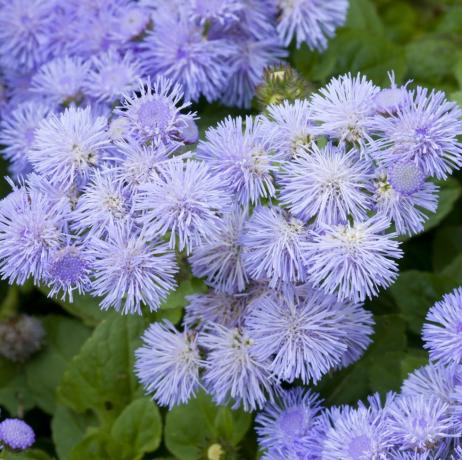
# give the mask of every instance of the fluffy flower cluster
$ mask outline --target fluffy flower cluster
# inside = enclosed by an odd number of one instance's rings
[[[348,406],[324,408],[318,395],[300,387],[281,391],[274,401],[268,403],[256,418],[256,428],[261,449],[265,451],[264,459],[271,460],[364,460],[368,459],[405,460],[457,460],[461,458],[462,422],[462,358],[461,349],[462,287],[445,296],[429,312],[423,330],[423,340],[430,353],[431,363],[412,372],[404,382],[399,395],[391,393],[382,401],[377,394],[369,397],[367,403],[359,402],[356,407]]]

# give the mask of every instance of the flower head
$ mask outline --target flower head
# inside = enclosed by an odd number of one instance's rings
[[[37,173],[49,178],[51,183],[64,185],[69,188],[77,182],[85,182],[88,178],[90,172],[101,163],[103,154],[109,143],[106,129],[108,120],[104,117],[95,117],[89,108],[84,109],[76,108],[72,106],[58,116],[53,114],[41,123],[35,132],[35,139],[32,147],[28,152],[28,157]]]
[[[33,445],[35,441],[35,434],[31,427],[27,423],[20,419],[8,418],[0,423],[0,441],[12,449],[19,450],[23,450],[27,449]]]
[[[344,24],[349,4],[348,0],[332,0],[328,1],[320,0],[279,0],[278,5],[280,9],[280,14],[277,29],[280,36],[286,46],[290,44],[293,38],[296,38],[297,48],[304,42],[312,49],[316,49],[321,51],[327,48],[327,39],[334,36],[336,28]]]
[[[380,287],[388,287],[397,277],[398,268],[395,259],[399,259],[403,255],[398,242],[394,239],[397,234],[383,232],[389,228],[389,221],[382,216],[378,215],[365,221],[352,224],[329,226],[323,225],[318,229],[312,231],[312,239],[304,244],[304,252],[307,265],[308,280],[328,293],[336,293],[339,299],[359,301],[376,296]]]
[[[233,408],[242,406],[245,411],[252,411],[263,406],[268,399],[272,399],[274,379],[269,372],[266,362],[258,360],[254,352],[254,341],[244,330],[237,328],[229,328],[213,323],[209,325],[209,329],[200,339],[200,344],[206,348],[208,352],[205,364],[204,385],[217,404],[225,404],[230,401],[234,402]]]
[[[308,232],[301,221],[292,217],[284,210],[275,206],[270,208],[259,206],[254,211],[251,217],[246,224],[242,233],[240,243],[243,249],[242,258],[247,273],[253,280],[269,280],[271,287],[275,287],[279,281],[296,283],[305,281],[305,268],[303,258],[302,243],[307,240]]]
[[[317,223],[333,224],[344,223],[351,217],[356,220],[360,220],[364,218],[370,205],[366,187],[370,177],[370,166],[368,162],[360,158],[358,152],[354,150],[346,152],[342,147],[338,148],[330,144],[321,149],[313,143],[309,149],[300,149],[294,160],[287,163],[281,175],[281,204],[287,206],[291,213],[303,221],[308,222],[314,218]]]
[[[89,250],[91,255],[94,259],[93,266],[94,270],[93,291],[95,296],[104,296],[100,304],[105,311],[111,307],[126,314],[141,313],[141,304],[146,305],[151,312],[158,309],[161,302],[176,285],[174,277],[178,270],[174,255],[168,250],[167,245],[154,240],[148,240],[144,234],[139,232],[128,224],[120,226],[115,226],[110,229],[106,240],[93,238]]]
[[[290,458],[290,455],[301,455],[307,451],[316,440],[315,420],[320,411],[320,400],[318,395],[300,387],[284,391],[275,401],[267,403],[262,412],[256,416],[256,429],[261,447],[275,452],[283,458]]]
[[[139,187],[139,191],[135,199],[135,209],[143,214],[139,220],[151,236],[161,236],[170,231],[170,247],[174,248],[178,237],[179,250],[186,249],[188,253],[195,247],[200,245],[204,242],[215,239],[218,235],[220,222],[220,215],[223,211],[227,211],[230,205],[229,197],[223,189],[221,179],[217,176],[213,176],[205,163],[189,160],[184,163],[175,159],[163,164],[151,183],[147,183]]]
[[[430,358],[443,364],[462,363],[462,288],[458,288],[448,294],[444,295],[442,300],[435,303],[426,316],[426,322],[423,327],[423,331],[422,335],[424,343],[424,347],[429,351]]]
[[[187,331],[182,333],[177,331],[170,322],[153,323],[145,332],[142,338],[144,344],[136,350],[136,358],[135,369],[138,377],[148,393],[153,393],[153,398],[161,405],[166,405],[171,409],[174,405],[185,403],[192,397],[199,386],[199,370],[202,363],[197,344],[197,334]]]

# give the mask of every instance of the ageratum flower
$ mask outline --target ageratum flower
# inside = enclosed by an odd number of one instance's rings
[[[151,393],[158,404],[171,408],[177,404],[186,403],[195,393],[199,386],[199,370],[202,364],[197,343],[197,336],[193,331],[178,332],[170,322],[152,323],[142,337],[143,345],[135,351],[136,358],[135,371],[140,381],[145,388],[146,392]]]
[[[91,68],[86,77],[84,84],[84,92],[99,101],[111,103],[115,102],[120,99],[123,94],[127,94],[137,89],[138,82],[142,75],[141,62],[130,53],[121,54],[113,49],[100,55],[93,57],[91,64]]]
[[[0,202],[0,271],[2,279],[6,279],[11,283],[23,284],[31,276],[35,283],[39,282],[46,269],[51,252],[60,247],[64,237],[64,232],[66,209],[61,202],[52,203],[45,194],[22,185],[19,189],[14,187],[12,192]]]
[[[248,283],[248,276],[245,270],[242,258],[242,248],[240,243],[240,239],[248,213],[246,210],[235,209],[224,217],[222,222],[219,225],[217,238],[205,243],[194,249],[193,254],[189,259],[192,269],[193,275],[199,278],[205,278],[206,283],[217,291],[231,294],[243,291]]]
[[[455,436],[454,429],[456,422],[455,418],[449,409],[448,404],[437,397],[429,397],[422,395],[416,396],[399,396],[389,405],[387,413],[387,422],[393,442],[404,450],[409,449],[416,451],[428,449],[432,449],[447,438]]]
[[[244,411],[252,411],[258,408],[262,408],[268,399],[272,401],[275,381],[268,368],[268,363],[258,359],[254,353],[255,342],[244,330],[236,328],[227,328],[218,324],[210,323],[208,331],[199,338],[199,343],[207,349],[208,353],[205,363],[204,384],[207,390],[213,397],[215,403],[219,405],[233,402],[233,408],[243,407]]]
[[[278,169],[277,163],[279,159],[270,148],[267,137],[259,119],[255,120],[247,116],[244,121],[241,117],[234,118],[228,117],[222,122],[218,123],[217,127],[209,128],[206,132],[206,140],[199,143],[196,157],[206,162],[214,174],[221,175],[223,180],[226,181],[228,189],[233,192],[239,202],[244,205],[259,203],[261,199],[275,196],[275,187],[273,181],[273,175]]]
[[[158,237],[170,232],[169,244],[170,248],[174,248],[177,242],[180,251],[185,249],[189,255],[193,248],[218,237],[221,214],[229,210],[230,204],[230,199],[223,187],[221,177],[213,175],[205,163],[189,160],[184,163],[175,159],[161,165],[158,173],[151,182],[140,186],[138,194],[135,198],[135,209],[143,214],[138,221],[146,230],[148,236]]]
[[[228,27],[239,20],[246,5],[242,0],[191,0],[190,5],[190,19],[204,26],[207,22],[211,22],[213,24],[218,24],[222,27]]]
[[[140,45],[141,51],[140,56],[144,63],[144,69],[147,74],[154,75],[162,75],[180,84],[184,91],[186,99],[197,101],[202,94],[210,102],[217,99],[223,90],[229,75],[229,59],[234,51],[233,45],[224,39],[209,40],[204,36],[202,27],[189,20],[187,11],[170,14],[157,14],[154,28]]]
[[[31,81],[31,91],[44,98],[51,103],[56,104],[68,104],[71,102],[79,102],[83,97],[83,87],[86,76],[87,77],[90,67],[90,63],[78,57],[59,57],[42,65],[33,77]]]
[[[306,278],[302,247],[302,243],[307,240],[308,232],[301,221],[293,217],[286,211],[276,206],[271,208],[258,206],[244,227],[240,241],[242,248],[242,258],[245,270],[253,280],[269,280],[270,287],[274,287],[280,282],[303,282]]]
[[[423,327],[422,337],[424,342],[424,346],[428,351],[432,360],[440,362],[441,364],[462,363],[462,288],[458,288],[448,294],[444,295],[442,300],[435,303],[426,316],[426,321]]]
[[[287,162],[280,177],[281,191],[280,189],[281,204],[287,206],[291,213],[303,221],[308,222],[314,219],[316,223],[332,224],[345,223],[350,216],[355,220],[363,220],[370,205],[366,187],[370,178],[370,166],[368,162],[360,158],[358,152],[353,149],[346,153],[343,147],[336,147],[330,144],[321,149],[314,143],[308,148],[299,149],[297,156],[292,161]]]
[[[130,96],[125,96],[121,106],[114,112],[128,121],[127,130],[135,140],[142,144],[147,143],[157,144],[161,142],[165,144],[176,143],[180,140],[180,133],[185,125],[185,120],[180,111],[189,106],[189,102],[181,103],[183,93],[180,85],[164,78],[157,77],[152,84],[150,79],[140,83],[139,90]]]
[[[253,302],[252,306],[245,323],[249,334],[255,341],[253,348],[256,358],[261,362],[267,362],[270,370],[278,377],[289,382],[299,379],[306,384],[311,381],[315,383],[334,366],[338,365],[347,348],[345,341],[345,333],[336,311],[331,302],[322,292],[314,292],[305,299],[292,301],[272,296],[265,296]]]
[[[126,186],[119,180],[115,176],[115,169],[108,168],[96,170],[92,175],[89,184],[87,185],[78,199],[77,204],[71,215],[72,224],[72,228],[78,232],[82,233],[87,231],[86,236],[91,236],[104,237],[107,233],[109,228],[117,224],[122,224],[130,218],[131,214],[131,198],[130,193]]]
[[[281,457],[288,459],[291,455],[303,457],[316,441],[315,417],[320,413],[321,403],[319,396],[309,390],[299,387],[293,389],[282,391],[280,396],[274,401],[266,404],[263,411],[256,416],[256,429],[260,446]]]
[[[25,450],[32,446],[35,441],[35,434],[31,427],[27,423],[22,420],[13,418],[8,418],[0,423],[0,441],[10,448],[16,450]]]
[[[376,215],[368,220],[351,224],[331,226],[323,225],[311,232],[311,239],[303,244],[308,280],[328,293],[337,295],[340,300],[351,300],[356,302],[377,296],[379,287],[388,287],[397,277],[398,267],[395,259],[402,257],[402,252],[397,241],[395,233],[384,233],[389,227],[389,221],[380,215]]]
[[[379,115],[374,119],[373,126],[374,131],[380,137],[372,144],[375,159],[386,167],[400,161],[410,160],[419,165],[425,175],[445,179],[453,170],[462,167],[462,143],[457,139],[462,133],[462,111],[456,103],[447,100],[444,93],[440,91],[433,91],[429,93],[427,89],[420,87],[413,91],[409,91],[404,103],[392,114]]]
[[[360,402],[356,409],[349,406],[343,406],[338,409],[329,411],[324,418],[325,437],[322,442],[322,459],[348,460],[371,459],[387,459],[388,448],[392,446],[391,435],[387,423],[387,409],[383,409],[380,404],[380,399],[377,394],[369,398],[369,408]],[[385,407],[390,404],[392,398],[388,397]]]
[[[49,259],[44,276],[44,280],[50,289],[49,297],[53,297],[57,296],[62,292],[61,300],[65,301],[67,297],[71,303],[73,300],[73,294],[75,290],[80,294],[84,294],[90,290],[91,286],[91,282],[90,278],[93,261],[85,247],[78,246],[74,244],[69,244],[53,251]]]
[[[371,124],[375,113],[373,101],[380,89],[365,77],[358,74],[355,78],[347,74],[333,79],[317,93],[313,95],[311,99],[313,120],[318,124],[313,129],[314,134],[331,137],[340,141],[358,144],[363,148],[367,140],[371,141]]]
[[[7,0],[0,3],[0,60],[5,66],[16,69],[27,70],[31,70],[45,61],[48,58],[50,37],[49,33],[51,23],[53,19],[52,10],[54,6],[54,2],[47,0]]]
[[[175,276],[178,270],[174,255],[168,249],[167,245],[154,240],[147,239],[144,233],[127,224],[122,226],[115,226],[110,229],[106,240],[93,238],[89,247],[90,254],[94,259],[93,266],[94,270],[93,291],[94,295],[104,297],[100,303],[101,308],[106,310],[112,307],[124,314],[141,314],[141,304],[146,305],[151,312],[157,310],[170,291],[176,287]]]
[[[35,132],[35,138],[32,147],[27,153],[29,159],[37,173],[48,178],[52,184],[59,184],[68,188],[72,187],[77,182],[84,182],[88,179],[90,172],[96,168],[101,162],[104,150],[108,147],[109,141],[106,130],[108,120],[104,117],[95,117],[92,113],[90,108],[83,109],[72,106],[58,116],[53,114],[41,123]]]
[[[262,123],[265,130],[265,137],[269,138],[271,146],[274,150],[283,153],[283,158],[289,160],[296,157],[299,149],[306,147],[311,144],[312,138],[312,126],[311,109],[307,100],[297,100],[292,103],[285,100],[280,104],[270,105],[267,109],[267,117],[262,117]]]
[[[328,1],[322,0],[278,0],[278,4],[280,11],[279,19],[277,30],[286,47],[296,38],[296,44],[298,49],[302,43],[306,43],[310,48],[322,51],[327,48],[328,38],[333,37],[337,28],[345,23],[348,8],[349,4],[348,0],[332,0]]]
[[[410,160],[391,165],[388,171],[381,169],[377,170],[374,180],[368,187],[373,194],[374,207],[378,213],[383,215],[393,223],[399,235],[411,235],[423,231],[425,222],[429,219],[429,214],[436,211],[438,203],[438,186],[431,182],[425,181],[425,177],[417,164]]]

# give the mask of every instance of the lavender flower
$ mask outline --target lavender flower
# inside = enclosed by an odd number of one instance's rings
[[[252,411],[263,406],[268,399],[272,401],[274,379],[270,373],[266,362],[258,360],[254,351],[255,344],[252,338],[243,330],[235,328],[229,328],[213,323],[209,327],[209,331],[200,338],[200,344],[206,348],[208,352],[205,363],[204,384],[207,390],[213,397],[214,401],[218,404],[225,404],[232,400],[234,408],[242,406],[245,411]]]
[[[287,47],[295,37],[298,49],[304,41],[312,49],[316,49],[321,51],[327,49],[327,39],[334,36],[336,28],[344,24],[349,4],[348,0],[333,0],[327,2],[322,0],[295,0],[288,2],[283,0],[279,0],[278,3],[280,10],[279,22],[277,28],[279,35]]]
[[[91,63],[92,65],[91,69],[87,75],[84,84],[85,92],[97,100],[111,103],[116,101],[123,95],[136,90],[138,85],[137,83],[141,77],[142,73],[140,61],[131,54],[127,53],[121,55],[112,48],[109,51],[93,58]]]
[[[93,291],[95,295],[104,297],[99,305],[105,310],[113,307],[125,314],[141,313],[141,304],[146,305],[151,312],[158,309],[161,302],[176,285],[174,277],[178,270],[175,260],[174,254],[168,251],[167,245],[155,241],[147,240],[145,234],[128,225],[114,226],[108,233],[107,240],[93,239],[90,248],[90,254],[94,259],[93,266],[94,270]]]
[[[339,364],[340,360],[347,349],[345,342],[345,332],[342,327],[336,312],[331,303],[322,293],[313,291],[311,295],[303,300],[293,302],[273,296],[265,296],[254,302],[246,320],[246,325],[249,335],[256,341],[253,348],[256,357],[261,362],[268,362],[269,369],[281,379],[291,382],[298,378],[305,384],[311,380],[315,383],[333,367]]]
[[[420,166],[425,175],[445,179],[455,169],[462,165],[462,143],[457,139],[462,133],[462,111],[456,103],[448,101],[443,92],[439,91],[428,92],[426,88],[418,87],[415,91],[409,91],[405,101],[395,113],[379,115],[374,119],[373,127],[376,134],[380,136],[379,140],[373,143],[374,157],[386,167],[399,161],[409,160],[413,161]]]
[[[229,198],[222,186],[220,177],[212,175],[206,164],[195,161],[189,161],[185,163],[175,160],[163,164],[153,181],[139,187],[139,192],[135,199],[135,209],[143,214],[138,221],[146,228],[149,236],[161,236],[170,231],[169,247],[174,248],[178,237],[178,246],[180,251],[184,249],[189,253],[194,247],[217,237],[220,220],[220,214],[227,211],[230,205]]]
[[[318,395],[308,390],[299,387],[281,392],[280,396],[276,401],[268,403],[262,412],[256,416],[256,428],[260,446],[283,458],[290,458],[290,455],[303,457],[316,441],[315,420],[320,411],[320,400]]]
[[[277,162],[279,158],[271,151],[262,126],[259,119],[254,120],[250,117],[246,117],[244,121],[241,117],[234,118],[229,117],[215,127],[207,130],[205,143],[200,141],[197,152],[197,158],[206,162],[213,173],[221,175],[228,187],[235,195],[238,201],[243,205],[259,203],[261,199],[274,196],[275,192],[272,175],[277,171]]]
[[[44,64],[33,77],[31,83],[31,91],[44,98],[51,103],[58,104],[68,104],[72,102],[79,102],[83,97],[82,91],[84,82],[90,68],[90,64],[82,59],[77,57],[66,57],[57,58]]]
[[[14,187],[13,192],[0,202],[0,272],[3,279],[8,279],[10,283],[23,284],[31,276],[35,283],[39,282],[47,266],[51,252],[59,247],[64,238],[65,214],[65,209],[60,202],[52,203],[43,193],[23,187],[18,188]]]
[[[35,434],[31,427],[27,423],[22,420],[13,418],[8,418],[0,423],[0,441],[10,448],[16,450],[23,450],[27,449],[33,445],[35,441]]]
[[[202,364],[197,344],[197,335],[193,332],[186,331],[182,333],[178,332],[170,322],[154,323],[146,330],[142,338],[144,345],[136,350],[136,361],[135,366],[136,374],[148,393],[153,393],[153,398],[161,405],[166,405],[171,409],[174,405],[185,403],[194,395],[199,386],[199,370]]]
[[[244,264],[242,258],[242,248],[240,242],[241,235],[248,212],[237,209],[225,216],[222,223],[219,224],[218,234],[216,239],[205,243],[195,249],[189,260],[192,268],[193,275],[199,278],[206,277],[206,283],[218,291],[230,294],[243,291],[248,283],[248,276],[244,268]]]
[[[379,287],[387,287],[396,279],[398,268],[394,259],[398,259],[403,255],[398,243],[395,239],[396,233],[382,233],[389,228],[389,222],[384,218],[377,215],[363,222],[352,224],[329,226],[323,225],[318,229],[312,231],[312,239],[304,244],[304,251],[309,281],[331,294],[335,293],[340,300],[363,301],[366,297],[371,298],[377,295]]]
[[[448,294],[444,295],[442,300],[435,303],[426,316],[426,322],[423,327],[423,331],[422,335],[424,343],[424,347],[429,351],[430,358],[443,364],[462,363],[462,336],[460,332],[462,331],[462,288],[458,288]]]
[[[346,74],[332,80],[317,93],[313,95],[311,100],[312,108],[312,116],[319,126],[313,128],[314,134],[328,136],[339,140],[357,144],[363,147],[366,141],[371,140],[371,129],[372,119],[375,114],[373,101],[379,90],[374,84],[358,74],[356,77]]]
[[[390,429],[393,441],[403,449],[411,449],[416,451],[420,450],[431,449],[445,439],[454,436],[453,430],[455,425],[455,421],[454,417],[449,410],[448,404],[436,397],[421,396],[399,396],[389,407],[387,413],[388,425]]]
[[[424,177],[418,165],[411,161],[394,163],[387,171],[378,169],[374,182],[368,188],[374,194],[373,198],[377,212],[383,215],[393,223],[399,235],[410,235],[421,232],[424,228],[424,224],[428,218],[428,213],[436,211],[438,203],[438,187],[431,182],[426,182]]]
[[[70,188],[77,181],[86,181],[90,172],[101,163],[102,155],[109,142],[106,130],[107,120],[103,117],[94,117],[90,108],[83,109],[71,107],[58,116],[53,114],[47,119],[43,121],[35,132],[35,139],[32,147],[27,153],[30,161],[38,173],[49,178],[51,183],[65,185]]]
[[[370,168],[369,163],[359,158],[358,153],[354,150],[347,152],[342,148],[338,148],[330,144],[321,149],[313,143],[309,149],[300,149],[295,159],[287,164],[281,175],[281,204],[287,206],[293,215],[306,222],[314,218],[317,223],[332,224],[345,223],[350,216],[356,220],[363,220],[370,205],[366,189],[370,176]]]
[[[180,103],[183,97],[183,93],[180,85],[164,78],[158,78],[152,84],[149,78],[145,83],[141,81],[138,93],[134,92],[131,96],[126,96],[116,113],[128,120],[128,131],[139,143],[152,143],[156,144],[160,142],[165,144],[174,143],[179,141],[179,134],[186,123],[181,115],[181,110],[189,106],[189,102]]]

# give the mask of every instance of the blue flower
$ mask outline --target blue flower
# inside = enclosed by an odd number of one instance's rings
[[[248,278],[242,258],[242,248],[240,243],[240,239],[248,213],[244,210],[237,209],[224,216],[223,221],[218,224],[218,234],[216,238],[199,246],[193,250],[193,254],[189,259],[191,266],[193,275],[199,278],[205,277],[206,283],[218,291],[231,294],[243,291],[248,283]]]
[[[129,120],[127,129],[134,139],[141,143],[151,143],[156,144],[160,142],[167,144],[181,141],[180,134],[185,125],[185,121],[181,111],[189,106],[189,102],[181,103],[183,93],[180,85],[164,78],[156,78],[152,84],[150,79],[140,83],[139,91],[134,93],[130,96],[126,96],[121,105],[115,113]]]
[[[289,2],[279,0],[278,3],[280,9],[280,13],[277,28],[279,34],[287,47],[295,37],[298,49],[302,43],[306,43],[310,48],[322,51],[326,49],[328,44],[327,39],[333,37],[337,28],[345,23],[349,4],[348,0],[293,0]]]
[[[268,370],[267,362],[261,361],[257,358],[254,351],[255,342],[244,330],[236,328],[229,328],[216,324],[211,323],[207,332],[199,338],[200,345],[205,347],[208,352],[205,363],[204,384],[207,390],[213,397],[216,404],[226,404],[233,401],[233,408],[243,407],[244,411],[252,411],[258,408],[262,408],[267,401],[273,399],[273,388],[275,380]]]
[[[32,78],[31,83],[31,91],[36,94],[44,98],[51,103],[58,104],[67,104],[81,101],[84,96],[83,91],[84,81],[88,74],[90,67],[90,63],[78,57],[66,57],[59,57],[46,63],[41,66]]]
[[[462,143],[457,139],[462,133],[462,111],[456,103],[447,100],[444,93],[440,91],[433,91],[429,93],[427,89],[420,87],[413,91],[409,91],[404,103],[394,112],[376,116],[373,125],[374,132],[380,137],[372,145],[374,156],[378,162],[387,167],[399,161],[410,160],[419,165],[426,176],[434,176],[440,179],[445,179],[453,170],[462,167]]]
[[[125,314],[141,313],[141,304],[146,305],[150,311],[156,311],[167,295],[176,285],[174,277],[178,270],[174,255],[168,250],[167,245],[154,240],[148,240],[144,234],[139,232],[128,224],[120,226],[114,226],[108,233],[107,240],[93,238],[89,247],[90,255],[94,258],[93,269],[93,295],[104,297],[100,303],[101,308],[106,310],[112,307]]]
[[[345,334],[338,314],[331,302],[323,293],[313,291],[307,298],[292,301],[276,296],[265,296],[253,302],[245,323],[248,332],[254,341],[253,351],[259,362],[267,362],[270,370],[278,377],[289,382],[299,379],[305,384],[311,381],[315,383],[334,366],[338,365],[347,348],[345,341]]]
[[[31,427],[27,423],[22,420],[13,418],[4,419],[0,424],[0,441],[13,450],[26,450],[34,444],[35,440],[35,434]]]
[[[437,448],[441,441],[454,436],[455,418],[449,409],[449,405],[438,397],[423,395],[416,396],[399,396],[389,406],[387,412],[388,425],[394,443],[399,446],[404,450],[408,449],[418,451]]]
[[[76,291],[80,294],[86,294],[91,288],[91,280],[90,280],[92,265],[92,259],[85,248],[69,244],[61,248],[54,250],[50,256],[44,275],[44,280],[50,289],[49,297],[53,297],[57,296],[62,292],[61,300],[66,301],[67,297],[71,303],[73,300],[73,292]]]
[[[0,8],[0,60],[5,66],[23,70],[31,70],[42,63],[47,59],[49,52],[49,44],[50,40],[49,31],[53,19],[52,10],[54,5],[54,1],[42,0],[9,0],[1,3]]]
[[[242,0],[192,0],[190,7],[190,16],[193,21],[197,22],[201,25],[205,25],[209,20],[212,24],[217,23],[222,27],[229,27],[229,25],[236,23],[242,15],[245,4]]]
[[[138,86],[138,82],[142,75],[141,62],[129,52],[122,55],[113,49],[108,50],[110,51],[94,57],[91,62],[91,68],[86,77],[84,84],[84,92],[97,100],[111,103],[116,101],[123,95],[136,90]]]
[[[430,358],[443,364],[462,363],[462,288],[458,288],[448,294],[444,295],[442,300],[435,303],[426,316],[426,321],[423,327],[422,337],[424,342],[424,346],[429,352]]]
[[[213,176],[205,163],[189,160],[185,163],[177,160],[172,160],[161,165],[158,174],[151,183],[146,183],[139,187],[139,191],[135,199],[135,209],[143,214],[139,219],[140,224],[144,226],[149,236],[160,237],[170,232],[169,247],[174,248],[178,238],[178,247],[180,251],[185,249],[189,255],[193,248],[218,237],[221,214],[229,210],[230,204],[230,199],[223,188],[220,176]]]
[[[217,99],[222,92],[229,77],[229,59],[235,48],[229,41],[222,39],[209,40],[204,36],[202,27],[189,20],[186,12],[174,14],[156,14],[155,26],[140,45],[142,59],[145,64],[145,73],[152,75],[162,75],[182,85],[186,99],[197,101],[202,94],[210,102]]]
[[[320,150],[314,142],[308,149],[299,149],[293,161],[286,163],[282,172],[280,182],[281,186],[280,195],[281,204],[287,206],[291,213],[303,221],[308,222],[314,219],[316,223],[332,224],[345,223],[350,216],[355,220],[364,219],[370,203],[366,188],[370,177],[370,166],[368,162],[359,158],[358,152],[354,150],[347,152],[342,148],[338,148],[330,144]]]
[[[90,173],[101,163],[104,152],[109,143],[107,132],[107,119],[103,117],[95,117],[89,107],[85,109],[77,108],[72,106],[59,115],[51,115],[41,123],[35,132],[35,138],[32,148],[26,153],[36,172],[48,178],[51,183],[64,185],[69,188],[77,183],[85,182],[88,178]]]
[[[397,278],[398,268],[395,259],[402,257],[402,251],[399,247],[399,242],[395,240],[396,233],[384,233],[390,226],[389,221],[383,217],[377,215],[363,222],[351,224],[331,226],[323,225],[311,232],[311,240],[303,243],[305,260],[307,265],[308,280],[328,293],[337,295],[340,300],[362,301],[377,295],[379,287],[387,287]]]
[[[313,129],[314,134],[328,136],[342,142],[346,141],[364,147],[367,141],[371,141],[371,126],[375,111],[373,101],[380,89],[365,77],[358,74],[355,78],[347,74],[333,79],[317,93],[312,96],[311,101],[313,120],[318,124]]]
[[[260,447],[268,450],[284,459],[299,455],[302,459],[308,452],[312,452],[313,445],[317,442],[317,431],[315,427],[315,420],[321,409],[321,402],[319,396],[309,390],[299,387],[293,389],[282,391],[276,401],[267,403],[262,411],[256,416],[256,429]]]
[[[302,243],[307,240],[308,232],[302,222],[294,218],[286,211],[276,207],[270,208],[259,206],[254,211],[244,228],[240,242],[243,249],[242,258],[245,269],[250,277],[255,280],[268,280],[271,287],[275,287],[280,282],[303,282],[306,278],[302,247]]]
[[[274,154],[269,145],[268,140],[259,119],[255,120],[247,116],[244,121],[241,117],[234,118],[228,117],[222,122],[218,123],[217,127],[209,128],[206,133],[206,141],[200,141],[197,151],[197,158],[206,162],[213,173],[221,175],[227,186],[241,204],[245,205],[259,203],[262,198],[268,198],[275,195],[275,189],[273,175],[278,169],[277,162],[280,158]]]
[[[44,194],[24,186],[18,188],[14,187],[13,191],[0,202],[0,272],[3,279],[7,279],[11,283],[23,284],[31,276],[36,284],[40,281],[46,269],[50,255],[54,250],[59,248],[64,240],[64,230],[66,223],[66,209],[61,202],[54,203]]]
[[[423,231],[425,222],[429,219],[429,213],[433,213],[437,210],[438,202],[438,186],[426,180],[418,165],[411,161],[398,162],[391,166],[388,171],[381,169],[377,169],[375,179],[368,187],[373,194],[374,207],[378,213],[383,215],[393,223],[399,235],[411,235]]]
[[[178,332],[170,322],[166,321],[162,323],[153,323],[145,332],[142,337],[143,345],[135,351],[136,356],[135,371],[146,392],[151,393],[158,404],[171,408],[177,404],[186,403],[195,393],[199,386],[199,370],[202,364],[197,342],[197,334],[191,331]]]

